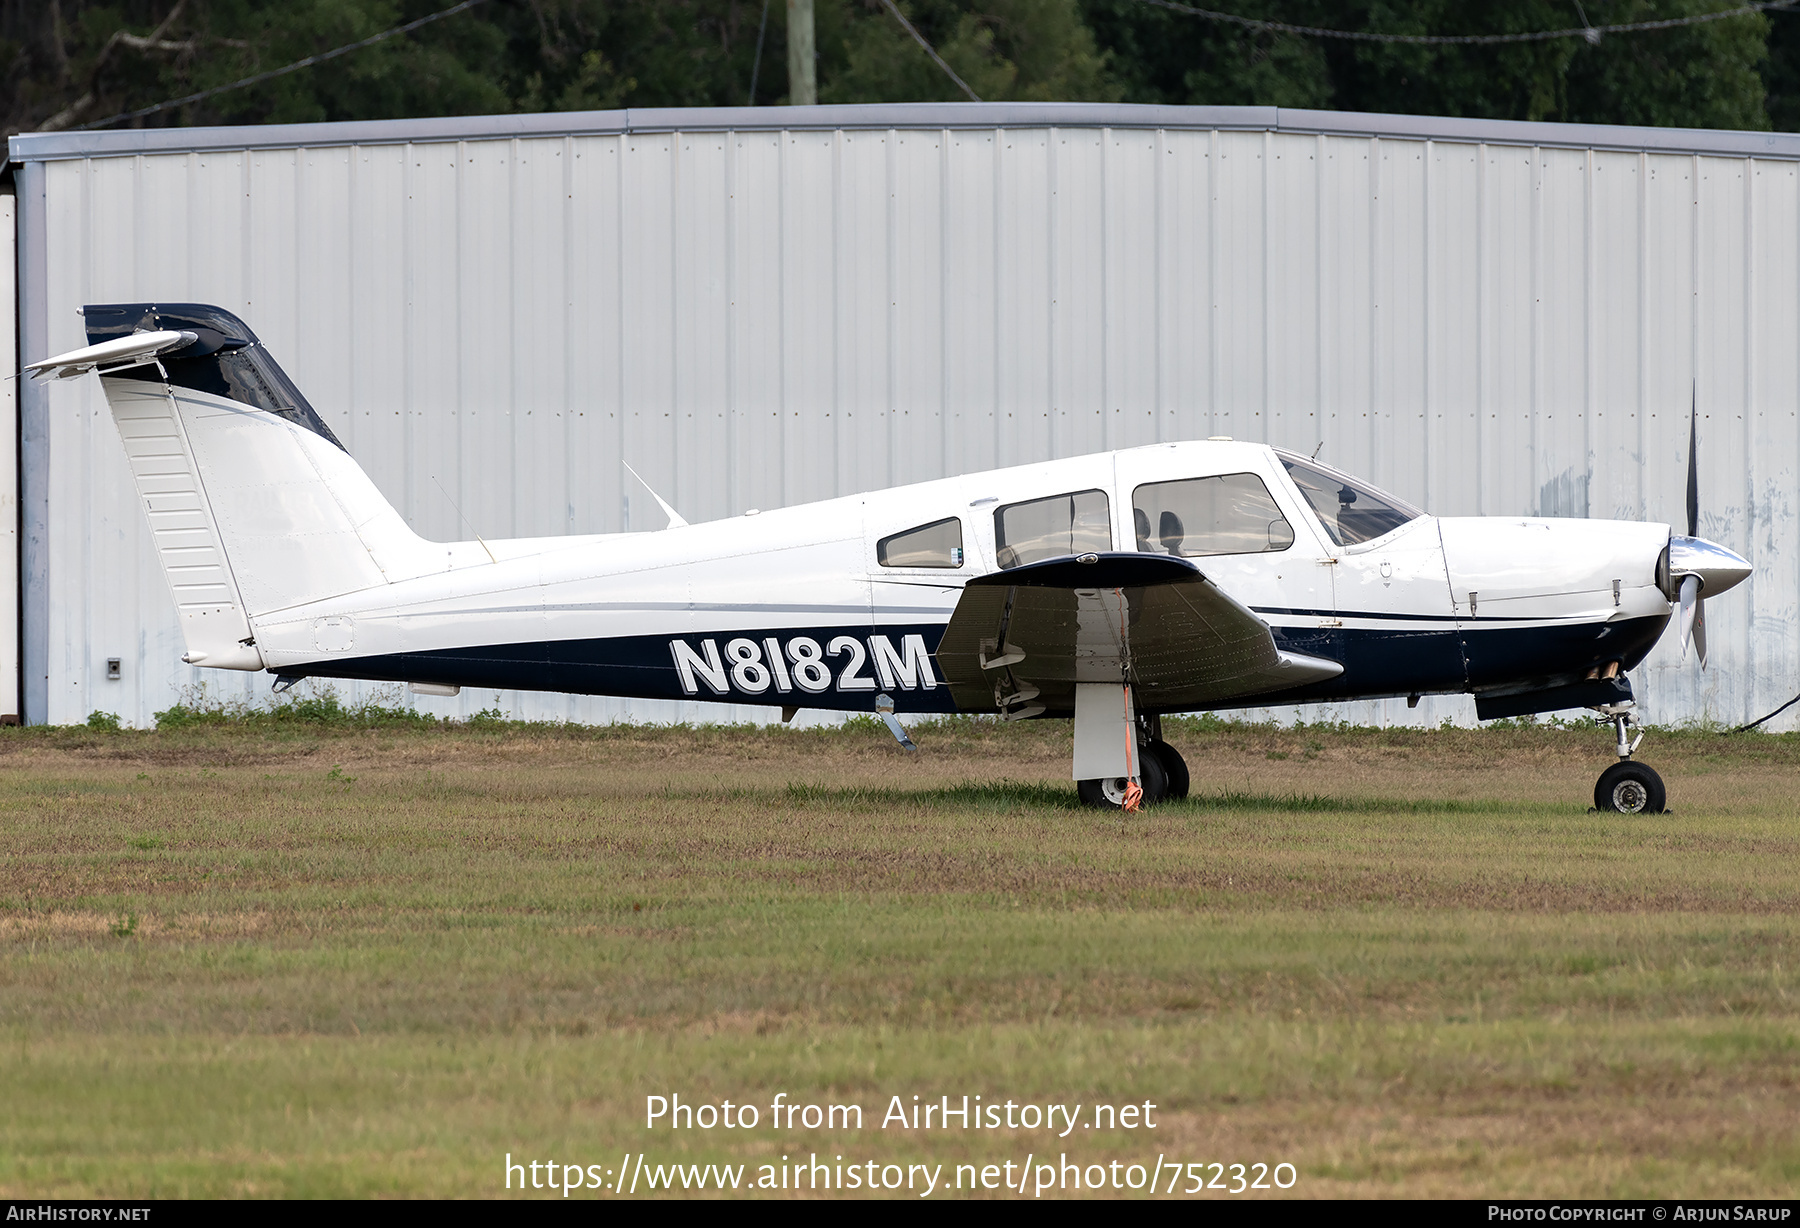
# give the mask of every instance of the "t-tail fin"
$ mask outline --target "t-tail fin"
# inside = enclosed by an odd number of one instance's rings
[[[90,305],[85,311],[90,347],[33,365],[41,374],[64,378],[97,369],[127,453],[164,572],[180,614],[190,664],[255,671],[265,665],[254,641],[257,619],[273,612],[448,568],[452,551],[417,536],[348,454],[244,323],[222,308],[195,304]]]

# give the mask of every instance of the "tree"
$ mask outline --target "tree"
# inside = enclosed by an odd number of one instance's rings
[[[1800,131],[1800,13],[1778,13],[1770,16],[1770,33],[1767,44],[1768,55],[1762,72],[1765,88],[1765,106],[1772,128],[1779,131]]]
[[[1288,35],[1254,32],[1241,27],[1205,20],[1131,0],[1083,0],[1084,14],[1123,88],[1124,101],[1168,105],[1252,105],[1309,107],[1331,107],[1332,89],[1326,53],[1321,41]],[[1257,0],[1237,0],[1229,11],[1250,17],[1340,28],[1311,0],[1296,4]]]
[[[1132,0],[896,0],[920,32],[981,98],[1271,105],[1367,111],[1670,126],[1800,129],[1800,12],[1742,16],[1664,31],[1489,46],[1375,44],[1245,29]],[[144,125],[252,123],[640,106],[744,106],[755,75],[758,105],[786,101],[785,4],[770,2],[759,68],[756,49],[764,0],[489,0],[476,8],[278,79],[128,121]],[[0,0],[0,112],[8,131],[87,124],[276,68],[430,14],[450,0]],[[818,77],[824,102],[960,100],[964,95],[897,22],[882,0],[817,0]],[[1580,25],[1573,0],[1492,0],[1477,7],[1448,0],[1203,0],[1242,15],[1335,29],[1398,33],[1501,33]],[[1587,17],[1597,25],[1714,12],[1726,0],[1583,0]]]
[[[914,26],[982,100],[1115,101],[1123,95],[1073,0],[978,0],[975,4],[944,0],[900,5]],[[880,0],[844,0],[820,6],[822,102],[966,100],[966,95],[904,30]]]
[[[704,106],[746,103],[760,5],[747,0],[491,0],[482,6],[312,68],[143,119],[150,125],[289,122],[648,105]],[[7,64],[0,100],[8,132],[73,126],[235,81],[375,34],[445,7],[441,0],[0,0],[0,64]],[[779,31],[773,31],[763,67],[782,59]]]
[[[1126,96],[1133,101],[1328,107],[1337,110],[1688,127],[1766,129],[1765,85],[1760,73],[1771,19],[1757,14],[1667,30],[1611,35],[1594,43],[1575,38],[1487,46],[1382,44],[1253,31],[1149,6],[1139,0],[1084,0],[1088,21],[1128,82]],[[1395,34],[1497,34],[1559,29],[1582,25],[1576,8],[1563,0],[1496,0],[1477,6],[1439,0],[1240,0],[1231,10],[1246,16],[1335,29]],[[1716,11],[1716,0],[1587,0],[1585,13],[1592,25],[1619,24]]]

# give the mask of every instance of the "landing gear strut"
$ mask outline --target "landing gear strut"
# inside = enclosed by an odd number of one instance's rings
[[[1174,747],[1162,740],[1159,714],[1139,715],[1137,722],[1137,759],[1139,766],[1139,784],[1142,791],[1141,805],[1150,806],[1166,800],[1180,800],[1188,797],[1190,782],[1189,770],[1184,760]],[[1125,777],[1080,780],[1077,785],[1079,795],[1084,804],[1102,809],[1122,809],[1129,782]]]
[[[1631,731],[1636,724],[1634,704],[1625,703],[1598,707],[1599,719],[1612,724],[1616,730],[1618,762],[1603,772],[1595,786],[1594,803],[1596,811],[1633,814],[1642,813],[1663,813],[1666,803],[1666,791],[1660,776],[1646,765],[1633,761],[1630,757],[1645,736],[1640,728],[1634,738]]]

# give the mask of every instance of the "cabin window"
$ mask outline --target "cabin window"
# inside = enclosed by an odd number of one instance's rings
[[[878,563],[886,567],[960,568],[964,559],[962,528],[960,518],[950,517],[882,538],[877,545]]]
[[[1294,532],[1260,478],[1250,472],[1147,484],[1137,487],[1133,496],[1133,514],[1138,550],[1187,557],[1283,551],[1293,544]]]
[[[1014,504],[1000,508],[995,512],[996,558],[1002,570],[1042,560],[1111,550],[1110,507],[1106,494],[1099,490],[1087,490]]]
[[[1420,511],[1391,496],[1347,475],[1286,453],[1278,453],[1284,466],[1332,540],[1339,546],[1353,545],[1379,537],[1422,515]]]

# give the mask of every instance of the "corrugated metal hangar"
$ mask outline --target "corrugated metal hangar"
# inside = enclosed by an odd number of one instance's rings
[[[1309,451],[1441,514],[1590,516],[1682,522],[1690,396],[1700,407],[1701,534],[1749,557],[1755,577],[1709,609],[1711,670],[1679,665],[1672,634],[1633,679],[1650,721],[1748,720],[1800,690],[1800,424],[1800,135],[1584,127],[1233,108],[936,103],[927,105],[585,113],[234,129],[171,129],[14,136],[19,346],[27,361],[86,343],[76,307],[97,301],[213,301],[249,321],[387,496],[428,538],[500,537],[660,528],[653,501],[627,478],[628,462],[692,521],[978,469],[1178,438],[1230,435]],[[262,700],[270,679],[184,666],[180,635],[97,380],[19,388],[22,664],[12,662],[27,721],[71,724],[99,708],[141,725],[204,680],[222,698]],[[468,691],[421,707],[561,719],[742,719],[757,710]],[[1338,706],[1306,717],[1403,722],[1474,719],[1468,698]]]

